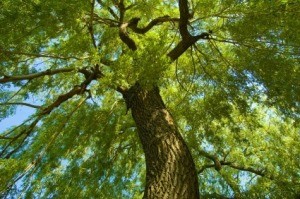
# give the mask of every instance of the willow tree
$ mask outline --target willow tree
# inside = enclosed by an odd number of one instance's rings
[[[17,114],[23,114],[16,107],[27,106],[35,111],[22,124],[5,129],[1,128],[0,141],[0,181],[2,197],[41,198],[162,198],[261,198],[296,197],[300,190],[300,177],[299,94],[300,8],[298,0],[259,1],[215,0],[144,1],[140,0],[93,0],[89,1],[65,0],[58,1],[46,0],[2,0],[0,4],[0,59],[1,119]]]

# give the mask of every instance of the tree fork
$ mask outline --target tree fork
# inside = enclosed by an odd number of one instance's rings
[[[137,83],[127,90],[122,92],[124,98],[126,102],[127,108],[131,108],[133,118],[137,126],[139,138],[140,138],[145,155],[146,163],[146,184],[143,199],[159,199],[163,198],[182,199],[198,199],[199,195],[197,174],[194,162],[190,152],[185,142],[180,134],[172,117],[165,105],[159,93],[158,87],[154,87],[151,89],[145,89]]]

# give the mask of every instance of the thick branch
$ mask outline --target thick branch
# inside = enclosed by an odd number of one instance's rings
[[[189,17],[190,17],[188,6],[188,1],[186,0],[179,0],[179,9],[180,13],[179,30],[181,35],[183,39],[188,38],[191,36],[187,29]]]
[[[82,85],[77,85],[72,88],[69,92],[61,95],[57,98],[57,100],[47,107],[43,109],[43,110],[41,113],[42,115],[49,114],[53,109],[57,107],[64,102],[71,98],[75,95],[78,95],[83,93],[88,90],[86,89],[89,84],[90,84],[92,80],[95,80],[102,77],[103,75],[98,64],[97,64],[89,70],[84,68],[84,69],[79,70],[79,72],[83,73],[85,77],[85,81],[80,84]]]
[[[79,95],[87,91],[86,89],[87,85],[92,81],[89,79],[88,79],[80,85],[77,85],[72,88],[69,92],[61,95],[50,105],[42,110],[41,115],[45,115],[50,113],[53,109],[59,106],[64,102],[76,95]]]
[[[126,9],[125,8],[124,1],[122,0],[120,0],[118,4],[117,5],[118,9],[119,8],[120,15],[119,20],[120,18],[119,23],[122,24],[123,23]]]
[[[124,19],[125,13],[128,8],[125,7],[124,2],[123,0],[120,0],[118,4],[117,5],[118,8],[120,13],[119,22],[119,36],[122,41],[132,50],[134,51],[137,50],[136,44],[135,44],[134,40],[130,38],[127,32],[127,28],[129,24],[128,22],[126,23],[124,23]]]
[[[171,18],[168,16],[162,16],[164,17],[159,17],[152,20],[146,27],[142,28],[137,27],[138,23],[138,20],[139,22],[140,18],[132,18],[129,22],[128,27],[132,29],[135,33],[142,34],[144,34],[150,30],[155,26],[160,24],[164,22],[177,22],[180,20],[177,18]]]
[[[188,5],[188,1],[186,0],[179,0],[179,9],[180,13],[179,26],[179,31],[182,38],[182,40],[178,43],[176,47],[174,48],[167,54],[171,59],[173,61],[180,57],[186,50],[194,44],[200,39],[210,39],[210,33],[206,32],[201,33],[200,35],[194,36],[191,35],[188,30],[188,27],[190,15]]]
[[[176,47],[171,50],[171,51],[166,55],[170,57],[172,61],[174,61],[178,58],[190,47],[194,44],[200,39],[209,39],[209,33],[205,32],[204,32],[199,35],[195,36],[191,36],[184,38],[178,43]]]
[[[163,17],[159,17],[151,21],[146,27],[142,28],[137,27],[140,19],[136,17],[131,19],[130,21],[126,23],[122,23],[119,28],[119,34],[120,38],[130,49],[134,51],[137,50],[137,47],[133,39],[130,38],[127,32],[127,27],[132,29],[133,31],[134,32],[140,34],[144,34],[153,28],[154,26],[164,22],[177,21],[179,21],[179,19],[173,18],[168,17],[170,16],[165,16]]]
[[[52,75],[60,73],[72,72],[75,69],[73,68],[63,68],[61,69],[51,69],[37,73],[30,74],[26,75],[13,76],[9,76],[5,75],[3,79],[2,77],[0,80],[0,84],[2,83],[13,82],[25,80],[31,80],[40,77],[48,75]]]
[[[79,86],[75,86],[74,88],[69,91],[69,92],[59,96],[56,101],[52,103],[52,104],[45,108],[43,110],[41,114],[43,115],[48,114],[55,108],[59,106],[61,104],[74,96],[74,95],[81,94],[85,91],[83,87]]]
[[[199,39],[209,39],[209,33],[204,32],[199,35],[195,36],[191,36],[187,29],[190,17],[187,0],[179,0],[179,5],[180,17],[179,19],[175,18],[171,18],[168,16],[159,17],[151,21],[146,27],[142,28],[137,27],[140,19],[136,17],[131,19],[128,23],[123,23],[124,14],[126,10],[122,0],[118,5],[120,12],[120,20],[119,35],[121,40],[133,51],[137,50],[137,47],[133,39],[130,38],[127,32],[127,27],[131,28],[134,32],[139,34],[143,34],[147,32],[156,25],[160,23],[167,22],[179,22],[179,30],[182,37],[182,41],[172,50],[168,54],[172,61],[176,60],[182,54]]]
[[[122,23],[119,29],[119,36],[122,41],[132,50],[134,51],[137,50],[137,47],[133,39],[130,38],[127,32],[128,23],[124,23],[123,25]]]
[[[92,41],[94,47],[97,48],[96,42],[95,40],[94,33],[93,24],[94,14],[95,0],[93,0],[91,4],[91,7],[90,20],[88,27],[88,30],[90,34]]]

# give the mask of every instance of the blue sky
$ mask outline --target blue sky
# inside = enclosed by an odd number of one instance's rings
[[[28,116],[29,116],[35,112],[35,109],[29,107],[23,106],[18,106],[15,114],[7,118],[0,121],[0,133],[4,131],[6,129],[12,126],[18,125],[22,123],[22,122],[28,118]]]

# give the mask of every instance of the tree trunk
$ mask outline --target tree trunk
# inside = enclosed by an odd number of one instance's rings
[[[139,84],[134,84],[129,90],[122,92],[127,105],[132,111],[132,115],[137,126],[138,134],[142,144],[145,155],[146,163],[146,184],[143,199],[198,199],[199,195],[197,175],[194,163],[190,152],[179,132],[170,113],[166,108],[159,93],[157,86],[152,89],[144,89]]]

